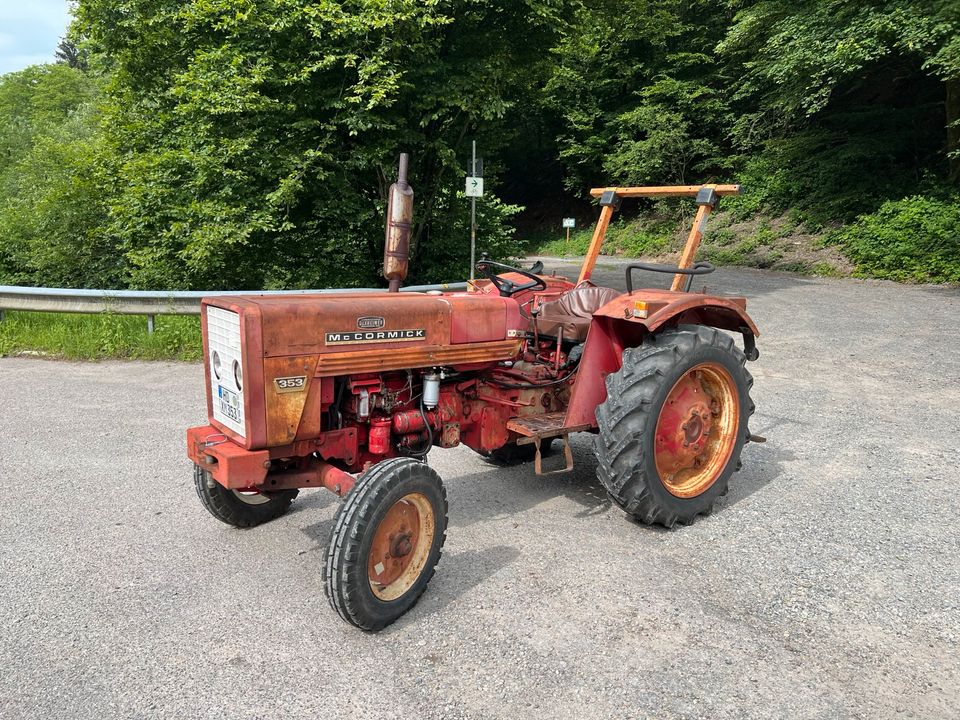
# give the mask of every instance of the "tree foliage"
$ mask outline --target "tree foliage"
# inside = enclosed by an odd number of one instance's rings
[[[856,3],[848,0],[824,0],[785,4],[766,0],[746,4],[736,15],[717,51],[726,60],[732,78],[730,98],[736,115],[730,127],[734,147],[761,161],[753,169],[792,174],[795,179],[788,194],[770,197],[776,207],[801,206],[819,220],[846,219],[891,198],[908,195],[932,176],[946,176],[948,157],[954,149],[946,128],[960,120],[945,103],[946,95],[960,79],[956,37],[960,28],[958,5],[940,0]]]
[[[73,286],[88,284],[123,285],[125,278],[123,257],[106,228],[110,190],[110,153],[99,132],[97,112],[93,102],[97,92],[96,82],[76,69],[60,64],[34,67],[0,77],[0,191],[0,280],[16,283]]]
[[[149,288],[239,288],[368,285],[378,281],[385,199],[401,151],[411,152],[416,204],[411,281],[463,277],[468,253],[468,205],[461,193],[471,139],[477,139],[486,161],[488,195],[478,204],[481,248],[503,258],[520,253],[514,226],[530,227],[570,212],[589,213],[586,190],[598,185],[741,180],[748,192],[727,205],[741,215],[789,211],[811,226],[853,222],[881,238],[877,223],[902,223],[899,200],[921,196],[953,208],[960,167],[960,9],[955,1],[737,0],[721,3],[700,0],[511,0],[77,0],[75,22],[58,63],[0,77],[0,279],[33,284],[126,285]]]
[[[72,39],[66,37],[61,39],[54,54],[57,63],[65,64],[72,68],[86,71],[88,68],[88,60],[86,51],[78,47]]]
[[[628,3],[610,1],[580,5],[574,28],[563,37],[554,52],[556,63],[545,91],[551,106],[562,116],[564,128],[560,136],[560,156],[569,167],[568,186],[580,190],[591,184],[689,182],[728,167],[723,154],[724,126],[727,113],[723,77],[717,74],[713,49],[723,36],[726,11],[713,2],[645,1]]]
[[[126,248],[135,286],[249,287],[346,285],[371,282],[379,266],[385,194],[401,150],[412,153],[411,175],[419,198],[411,257],[415,276],[430,277],[465,272],[452,261],[463,256],[447,247],[466,245],[462,227],[467,205],[455,195],[463,174],[468,138],[478,134],[492,150],[509,135],[509,114],[528,81],[527,75],[554,41],[559,18],[550,0],[506,4],[455,0],[436,2],[367,0],[349,3],[290,0],[173,2],[84,0],[78,10],[79,28],[95,52],[107,60],[111,74],[107,118],[120,159],[121,195],[114,201],[111,230]],[[481,219],[501,252],[510,206],[488,202]]]

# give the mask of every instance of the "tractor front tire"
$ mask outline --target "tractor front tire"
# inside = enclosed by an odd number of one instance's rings
[[[598,477],[613,501],[638,522],[672,527],[676,523],[689,524],[700,514],[710,514],[716,499],[727,492],[729,478],[739,466],[741,451],[749,436],[748,421],[755,408],[749,394],[753,381],[745,366],[745,357],[728,335],[706,326],[679,326],[648,337],[640,347],[624,350],[622,368],[606,378],[607,398],[597,409],[599,432],[595,442]]]
[[[288,490],[261,493],[257,492],[242,492],[225,488],[212,477],[209,472],[195,464],[194,469],[195,488],[201,502],[208,512],[223,523],[240,528],[250,528],[277,518],[286,513],[292,502],[298,495],[298,490]]]
[[[447,501],[444,487],[438,474],[426,464],[410,458],[394,458],[379,463],[363,473],[337,513],[328,547],[323,572],[325,591],[331,606],[344,620],[366,631],[377,631],[392,623],[413,607],[426,589],[440,558],[447,525]]]

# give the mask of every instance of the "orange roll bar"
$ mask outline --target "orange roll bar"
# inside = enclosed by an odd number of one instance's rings
[[[593,188],[589,195],[601,198],[602,210],[578,278],[578,284],[590,278],[604,241],[610,221],[622,198],[695,197],[704,189],[711,189],[715,196],[733,195],[740,194],[741,186],[736,184],[720,185],[704,185]],[[698,211],[681,256],[678,267],[686,269],[692,267],[703,233],[707,218],[716,205],[716,196],[713,203],[700,201]],[[682,291],[686,285],[687,276],[676,273],[671,287],[672,291]]]

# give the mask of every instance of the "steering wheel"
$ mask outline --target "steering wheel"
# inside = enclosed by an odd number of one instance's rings
[[[489,260],[485,254],[475,266],[476,270],[484,274],[497,289],[501,297],[509,297],[516,293],[526,290],[538,288],[542,290],[547,290],[547,285],[542,279],[531,272]],[[499,276],[492,268],[496,268],[503,272],[510,272],[519,274],[530,279],[530,282],[519,284]],[[542,270],[542,263],[538,262],[530,270]]]

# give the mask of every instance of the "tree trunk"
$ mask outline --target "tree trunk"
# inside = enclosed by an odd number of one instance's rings
[[[945,81],[946,89],[946,100],[945,104],[946,116],[947,148],[949,168],[949,175],[951,182],[960,183],[960,78],[952,78]]]

